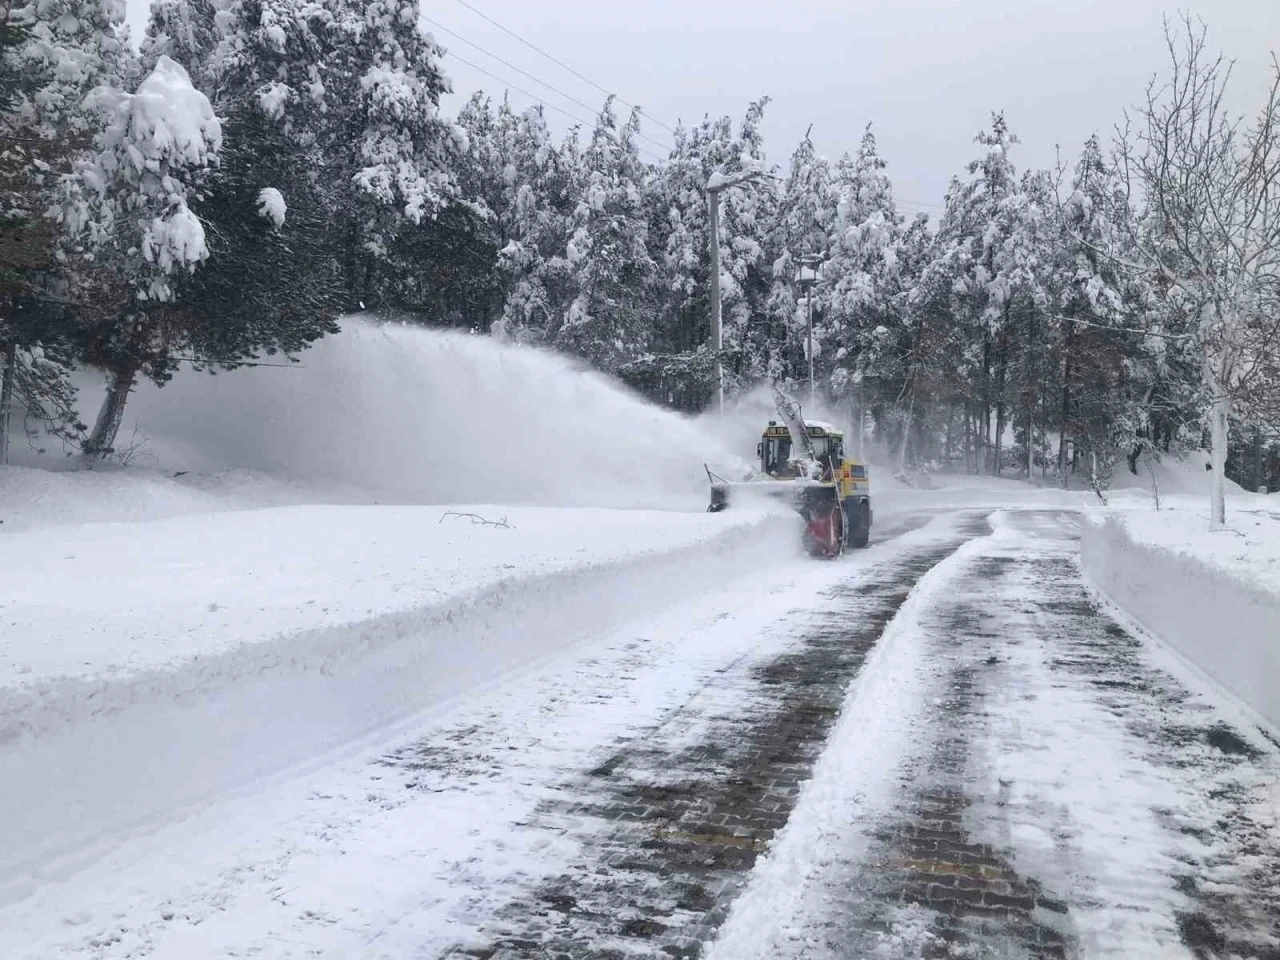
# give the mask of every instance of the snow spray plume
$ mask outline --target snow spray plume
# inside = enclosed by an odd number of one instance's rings
[[[744,471],[741,453],[721,444],[696,422],[645,403],[603,376],[578,369],[569,359],[550,352],[502,344],[487,337],[457,335],[351,317],[342,322],[342,330],[301,355],[297,368],[251,367],[209,376],[183,373],[161,390],[142,385],[130,403],[121,436],[130,436],[132,417],[163,468],[200,470],[249,469],[305,481],[349,485],[401,502],[524,503],[554,505],[702,509],[708,490],[704,461]]]

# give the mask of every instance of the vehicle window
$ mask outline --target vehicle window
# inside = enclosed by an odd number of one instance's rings
[[[764,451],[764,468],[766,473],[776,473],[785,468],[790,456],[791,442],[789,437],[771,437],[766,439]]]

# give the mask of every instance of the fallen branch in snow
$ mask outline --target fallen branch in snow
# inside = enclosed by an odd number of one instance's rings
[[[500,520],[490,520],[480,515],[474,513],[450,511],[446,511],[441,517],[439,521],[442,524],[445,519],[449,517],[466,518],[470,519],[473,525],[483,525],[499,527],[505,529],[514,529],[505,516]]]

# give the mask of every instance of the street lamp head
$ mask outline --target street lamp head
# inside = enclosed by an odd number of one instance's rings
[[[778,179],[772,175],[757,169],[751,169],[728,174],[721,171],[714,171],[707,181],[705,189],[710,194],[717,194],[729,188],[760,178]]]
[[[808,254],[800,258],[800,266],[796,279],[798,284],[803,287],[811,287],[822,279],[822,269],[823,259],[820,255]]]

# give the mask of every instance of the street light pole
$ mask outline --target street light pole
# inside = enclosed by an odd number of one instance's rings
[[[724,397],[723,370],[721,357],[723,341],[722,328],[720,284],[720,255],[718,238],[719,230],[719,202],[720,188],[712,188],[709,184],[708,189],[710,247],[711,339],[715,353],[715,367],[717,398],[717,411],[722,414]]]
[[[720,193],[729,188],[766,175],[760,171],[746,171],[727,176],[717,172],[710,177],[706,186],[709,211],[710,293],[711,305],[711,341],[714,347],[717,391],[717,410],[722,413],[724,400],[724,383],[722,359],[723,342],[720,285],[719,214]]]

